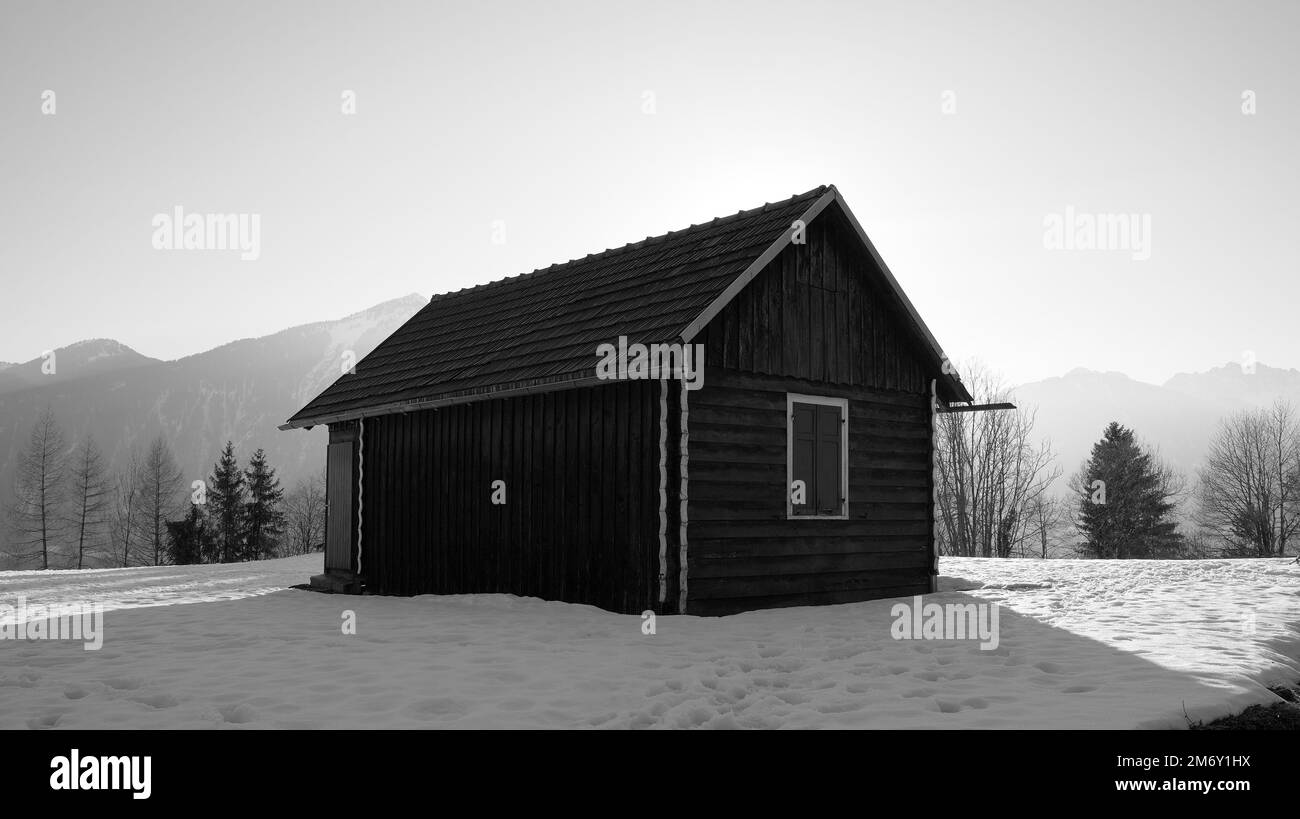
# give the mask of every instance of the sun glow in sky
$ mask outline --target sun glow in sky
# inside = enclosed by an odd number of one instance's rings
[[[1154,381],[1240,359],[1246,350],[1272,366],[1300,367],[1300,273],[1297,268],[1300,106],[1299,5],[1215,3],[974,4],[964,3],[355,3],[53,4],[5,0],[0,45],[0,361],[24,361],[79,339],[110,336],[149,356],[172,359],[300,323],[335,318],[414,291],[428,296],[567,260],[835,183],[946,351],[955,359],[979,358],[1014,383],[1088,367]],[[259,215],[261,253],[155,250],[151,221],[179,206],[189,212]],[[1044,225],[1066,214],[1132,215],[1149,226],[1149,259],[1127,249],[1050,249]]]

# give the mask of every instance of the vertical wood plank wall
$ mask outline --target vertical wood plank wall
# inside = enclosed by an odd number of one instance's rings
[[[364,540],[366,560],[363,570],[369,590],[390,594],[451,593],[508,593],[589,604],[627,613],[658,609],[659,514],[658,383],[634,381],[466,404],[366,419]],[[492,481],[506,481],[506,504],[491,504]]]
[[[352,514],[353,472],[355,460],[355,444],[350,441],[329,443],[327,450],[327,480],[326,493],[328,505],[327,511],[325,569],[351,570],[353,566],[352,553],[352,537],[353,519]]]

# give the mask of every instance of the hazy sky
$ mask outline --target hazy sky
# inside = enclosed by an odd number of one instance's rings
[[[1272,366],[1299,367],[1300,4],[1187,3],[569,3],[58,3],[0,2],[0,361],[21,361],[82,338],[113,337],[152,357],[177,358],[233,340],[346,314],[413,291],[427,296],[548,265],[835,183],[950,357],[982,359],[1014,383],[1059,374],[1077,366],[1119,370],[1149,382],[1239,359],[1246,350]],[[152,219],[179,206],[192,213],[252,213],[260,217],[260,257],[242,262],[238,251],[154,249]],[[1150,220],[1150,259],[1128,251],[1045,248],[1045,221],[1069,208],[1077,214],[1136,214]],[[341,112],[344,90],[355,92],[355,115]],[[1246,90],[1255,92],[1255,115],[1242,114]],[[55,114],[42,113],[46,90],[54,92]]]

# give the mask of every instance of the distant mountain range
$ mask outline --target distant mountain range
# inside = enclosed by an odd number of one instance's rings
[[[1158,449],[1166,461],[1192,479],[1221,420],[1239,410],[1269,406],[1278,398],[1289,400],[1300,410],[1300,371],[1256,364],[1253,373],[1244,372],[1240,364],[1231,363],[1200,373],[1181,373],[1158,385],[1136,381],[1119,372],[1100,372],[1079,368],[1060,376],[1026,384],[1015,389],[1013,400],[1022,407],[1037,408],[1035,432],[1051,441],[1064,474],[1056,489],[1063,492],[1065,479],[1076,471],[1112,419],[1134,429],[1139,438]]]
[[[161,432],[167,437],[188,482],[208,475],[226,439],[233,440],[242,463],[258,447],[264,448],[286,487],[323,468],[327,430],[280,432],[277,427],[338,377],[347,350],[360,359],[428,302],[424,297],[413,295],[380,304],[342,319],[298,326],[261,338],[242,340],[172,362],[149,358],[114,340],[85,340],[54,351],[54,372],[44,372],[45,357],[18,364],[0,363],[0,508],[11,503],[15,461],[39,412],[51,406],[71,445],[86,434],[93,434],[115,472],[123,467],[133,446],[142,446]],[[1192,477],[1220,420],[1240,409],[1267,406],[1279,397],[1300,405],[1300,371],[1257,364],[1250,374],[1234,363],[1199,373],[1178,374],[1160,386],[1136,381],[1121,373],[1080,369],[1015,388],[1013,398],[1019,406],[1037,409],[1036,433],[1051,440],[1064,476],[1055,491],[1064,491],[1064,479],[1075,472],[1111,419],[1131,427],[1178,469]]]
[[[21,364],[0,364],[0,395],[33,386],[45,386],[104,373],[115,372],[163,362],[142,355],[123,344],[109,339],[84,340],[56,350],[49,356],[43,356]]]
[[[380,304],[342,319],[302,325],[260,338],[240,340],[172,362],[149,358],[114,340],[88,340],[55,350],[53,373],[42,372],[46,358],[0,367],[0,508],[11,503],[16,459],[38,414],[49,405],[64,431],[69,445],[92,433],[115,473],[125,465],[132,447],[145,445],[160,432],[167,437],[187,482],[207,476],[226,439],[233,440],[241,463],[259,447],[264,448],[286,488],[323,468],[327,430],[281,432],[276,427],[341,375],[345,352],[352,351],[358,361],[428,302],[424,297],[413,295]]]

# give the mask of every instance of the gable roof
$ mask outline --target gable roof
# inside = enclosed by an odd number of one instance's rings
[[[526,274],[437,296],[355,366],[293,416],[282,428],[293,428],[539,390],[594,384],[595,347],[621,336],[647,344],[690,340],[790,242],[796,219],[808,225],[827,205],[837,201],[880,268],[898,305],[932,356],[941,399],[952,401],[972,400],[955,374],[941,372],[944,355],[834,187],[822,186],[792,198]]]

